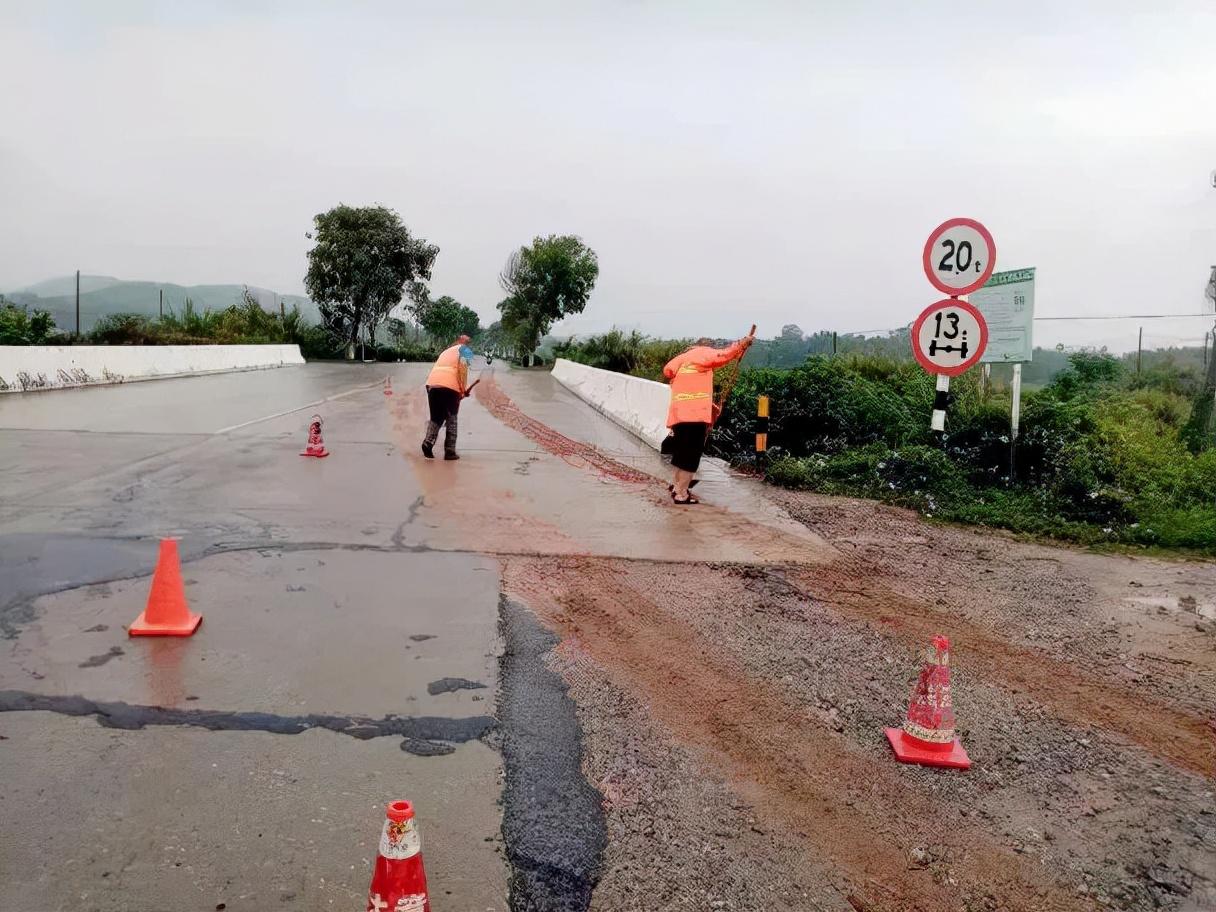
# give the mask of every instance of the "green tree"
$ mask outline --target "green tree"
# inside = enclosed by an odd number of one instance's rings
[[[512,296],[503,300],[498,306],[503,318],[496,323],[506,355],[522,361],[537,347],[541,333],[531,322],[528,304],[522,297]]]
[[[483,351],[492,355],[501,355],[507,352],[508,345],[501,321],[495,321],[480,334],[479,343]]]
[[[466,334],[473,338],[477,337],[481,332],[480,318],[476,311],[464,305],[460,305],[460,314],[457,329],[458,334]]]
[[[398,318],[390,317],[387,322],[387,328],[389,337],[395,345],[402,346],[408,342],[417,340],[418,327],[410,322]]]
[[[362,331],[377,326],[401,300],[407,282],[429,279],[439,248],[411,235],[396,212],[384,207],[354,207],[340,205],[314,217],[315,230],[307,236],[316,243],[309,252],[305,286],[310,296],[319,305],[326,327],[347,341],[349,356]]]
[[[508,297],[497,306],[502,314],[503,330],[520,354],[531,354],[555,321],[582,312],[598,277],[599,268],[597,256],[579,237],[571,235],[551,235],[546,238],[536,237],[531,246],[523,247],[512,253],[500,275],[500,283]]]
[[[418,341],[418,330],[422,325],[422,319],[427,310],[433,303],[429,289],[423,281],[412,281],[406,284],[406,298],[408,302],[404,306],[415,328],[414,341]]]
[[[55,325],[50,313],[44,310],[35,310],[31,313],[24,307],[10,303],[0,295],[0,345],[44,345],[55,332]]]
[[[447,345],[462,333],[472,337],[480,331],[480,323],[477,312],[446,295],[430,302],[420,312],[420,324],[425,332],[437,343]]]

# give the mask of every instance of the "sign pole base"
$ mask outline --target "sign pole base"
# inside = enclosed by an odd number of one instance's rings
[[[945,427],[945,420],[950,384],[950,377],[944,374],[938,374],[936,381],[936,390],[931,421],[931,430],[943,434]]]

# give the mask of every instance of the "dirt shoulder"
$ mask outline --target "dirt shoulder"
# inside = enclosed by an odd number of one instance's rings
[[[1003,533],[930,523],[911,511],[860,500],[774,490],[770,494],[788,512],[850,556],[854,572],[905,596],[932,605],[941,616],[962,618],[972,625],[998,634],[1012,645],[1025,647],[1128,686],[1129,693],[1144,694],[1211,716],[1216,699],[1216,561],[1176,560],[1103,553],[1023,542]]]
[[[889,910],[1204,909],[1216,907],[1216,730],[1216,625],[1205,617],[1216,594],[1216,566],[1092,554],[1025,544],[1000,536],[930,525],[907,512],[858,501],[774,492],[786,510],[840,549],[841,557],[829,565],[635,561],[592,557],[505,559],[503,587],[563,638],[547,660],[566,677],[584,731],[584,771],[603,793],[609,839],[592,907],[600,909],[840,909]],[[895,764],[882,729],[900,723],[921,650],[936,631],[955,641],[955,701],[960,733],[976,765],[965,774]]]

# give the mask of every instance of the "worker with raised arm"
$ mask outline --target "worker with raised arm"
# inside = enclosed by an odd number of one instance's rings
[[[468,371],[474,355],[468,344],[470,337],[462,334],[455,343],[440,354],[426,381],[429,410],[429,419],[421,449],[427,459],[433,458],[433,448],[441,426],[446,426],[445,439],[445,460],[456,460],[460,458],[456,451],[458,410],[461,402],[469,393]]]
[[[710,429],[717,418],[713,397],[713,371],[742,357],[754,340],[755,326],[748,335],[724,349],[711,348],[706,338],[667,363],[663,372],[670,384],[670,403],[666,425],[671,429],[670,441],[674,476],[670,491],[674,503],[681,505],[698,504],[699,500],[689,490],[701,459]]]

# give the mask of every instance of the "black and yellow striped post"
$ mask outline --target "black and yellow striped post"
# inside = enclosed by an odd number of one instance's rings
[[[767,443],[769,424],[769,397],[761,394],[758,398],[757,411],[757,420],[756,441],[755,445],[758,461],[764,458],[763,454],[767,453]]]

